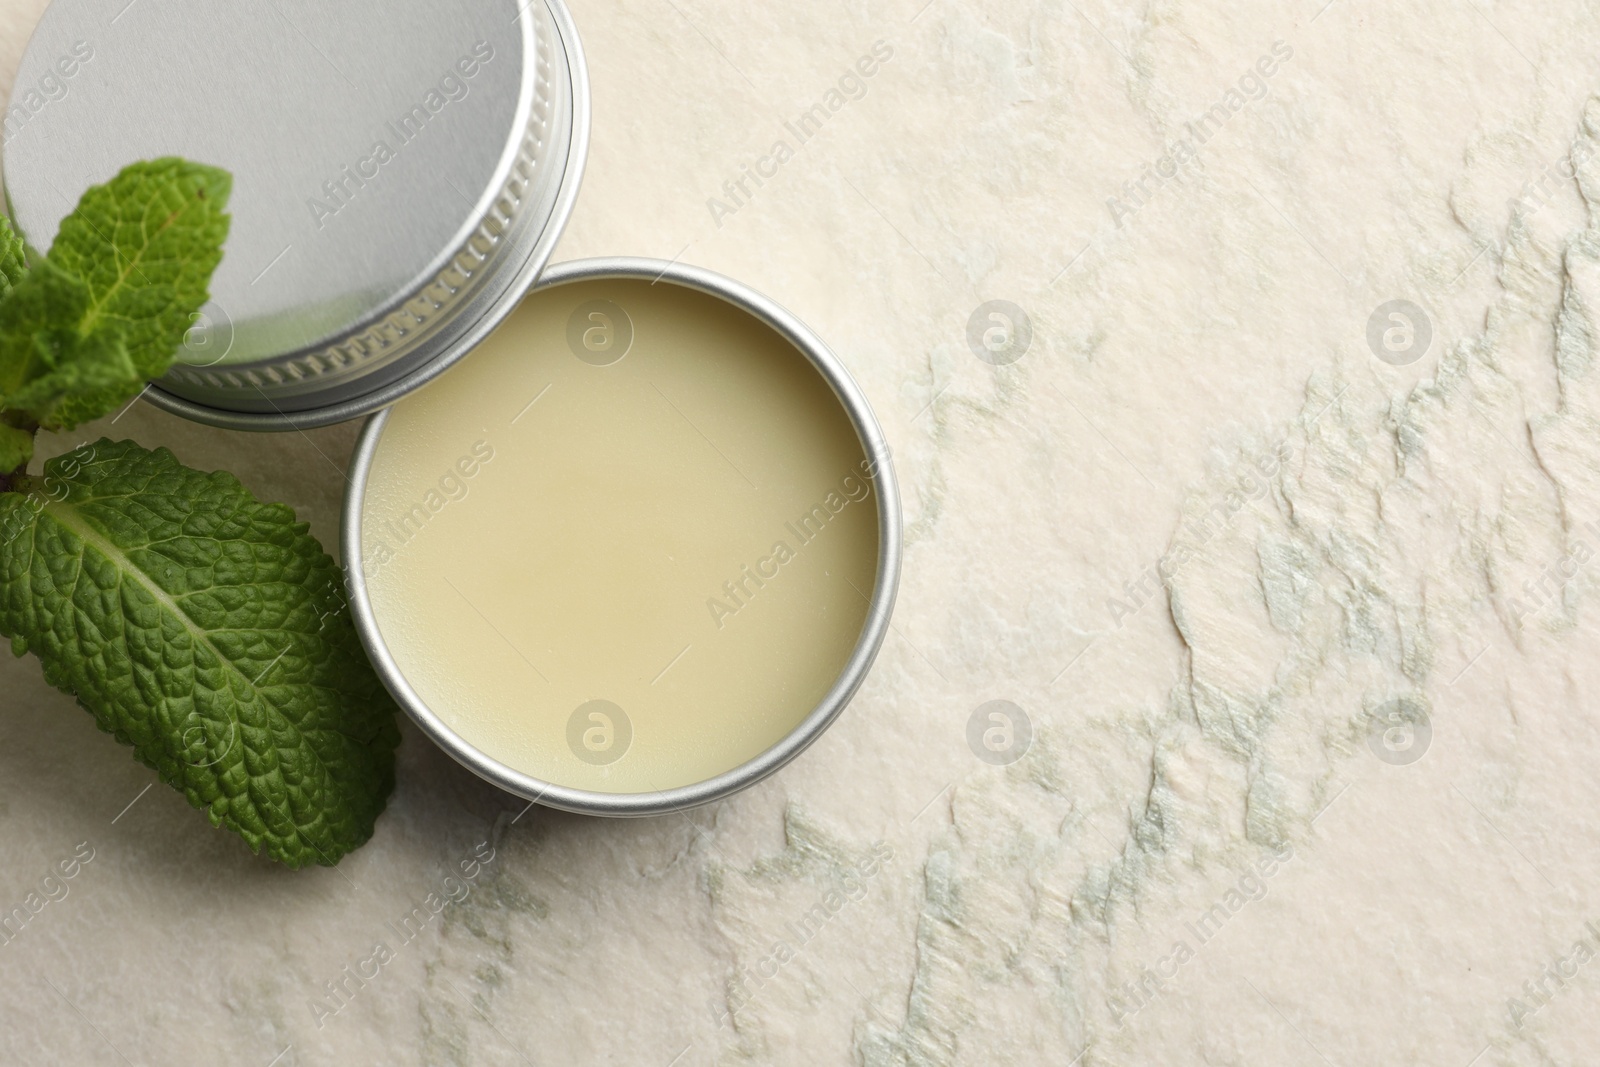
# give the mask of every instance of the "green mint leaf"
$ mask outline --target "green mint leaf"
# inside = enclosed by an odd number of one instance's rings
[[[15,231],[5,217],[0,216],[0,298],[4,297],[21,279],[26,271],[26,248],[22,239]]]
[[[0,473],[8,473],[21,470],[32,456],[34,443],[34,432],[0,423]]]
[[[69,334],[59,338],[58,343],[39,351],[37,364],[41,371],[12,395],[12,401],[19,410],[35,413],[42,426],[57,428],[59,409],[70,400],[107,391],[126,391],[128,381],[140,381],[129,356],[121,330],[101,330],[82,338]]]
[[[209,298],[208,283],[219,261],[229,222],[225,209],[232,181],[226,172],[172,157],[131,165],[106,184],[87,189],[74,212],[62,221],[55,242],[43,262],[16,281],[0,304],[0,407],[25,415],[48,430],[64,430],[116,410],[169,367],[194,316]],[[30,390],[41,376],[50,380]]]
[[[87,311],[91,294],[85,282],[46,259],[0,303],[0,344],[13,359],[11,379],[6,382],[5,405],[8,411],[23,413],[34,422],[54,429],[59,421],[58,410],[69,400],[108,391],[118,394],[137,389],[142,380],[127,351],[122,328],[113,324],[87,334],[66,323],[78,322]]]
[[[80,326],[86,333],[109,321],[126,327],[130,352],[141,373],[153,378],[166,370],[194,315],[209,298],[208,283],[220,260],[230,221],[225,213],[232,178],[223,170],[169,157],[128,166],[109,183],[87,189],[74,212],[63,220],[47,259],[86,281],[92,294],[89,316]]]
[[[43,478],[23,479],[22,492],[0,493],[0,634],[39,656],[48,682],[74,695],[99,723],[211,818],[290,867],[332,863],[368,839],[394,783],[395,706],[370,667],[345,607],[341,572],[287,506],[260,503],[231,475],[186,469],[169,451],[104,440],[45,463]]]

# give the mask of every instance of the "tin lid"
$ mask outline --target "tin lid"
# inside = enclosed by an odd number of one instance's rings
[[[339,422],[375,410],[437,374],[493,329],[543,268],[574,201],[588,139],[587,84],[570,18],[559,0],[274,0],[261,4],[217,3],[213,0],[56,0],[46,10],[21,62],[4,122],[4,177],[12,219],[32,245],[46,249],[83,192],[136,160],[176,155],[232,171],[231,231],[205,307],[172,369],[148,394],[157,404],[201,421],[247,429],[281,429]]]

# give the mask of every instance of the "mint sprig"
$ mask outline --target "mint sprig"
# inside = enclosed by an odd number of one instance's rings
[[[102,440],[45,463],[41,477],[26,474],[37,429],[65,430],[117,410],[170,365],[195,312],[203,305],[228,227],[228,174],[175,158],[133,165],[85,194],[46,257],[31,254],[0,219],[0,631],[17,653],[34,652],[51,684],[77,697],[99,724],[211,818],[286,865],[331,864],[368,839],[394,785],[395,709],[366,659],[349,616],[339,568],[288,507],[258,502],[232,475],[189,470],[167,450]]]

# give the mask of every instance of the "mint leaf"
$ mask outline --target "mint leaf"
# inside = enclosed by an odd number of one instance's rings
[[[169,367],[194,316],[209,298],[208,286],[230,224],[225,209],[232,182],[227,172],[172,157],[128,166],[108,183],[87,189],[74,212],[62,221],[54,244],[43,261],[16,279],[0,303],[0,407],[50,430],[64,430],[116,410]]]
[[[24,242],[11,226],[8,220],[0,215],[0,298],[4,297],[21,279],[26,270],[26,250]]]
[[[0,473],[8,473],[17,471],[24,467],[33,452],[35,432],[0,423]]]
[[[97,722],[211,818],[290,867],[333,863],[369,838],[394,782],[395,705],[372,672],[344,605],[341,572],[287,506],[260,503],[231,475],[186,469],[169,451],[104,440],[45,463],[43,478],[20,479],[19,492],[0,493],[0,634],[41,659],[48,682],[76,696]]]
[[[68,401],[105,392],[121,395],[138,389],[142,379],[127,352],[124,330],[117,325],[85,334],[71,324],[81,321],[90,307],[90,290],[83,281],[46,259],[0,303],[0,348],[11,361],[12,374],[4,400],[6,411],[25,414],[33,423],[53,428],[61,421],[59,411]]]
[[[109,183],[87,189],[74,212],[63,220],[47,259],[88,282],[91,295],[90,315],[81,326],[87,332],[111,322],[127,329],[129,350],[139,371],[149,378],[165,372],[194,315],[209,298],[208,283],[219,261],[230,223],[225,211],[232,180],[226,171],[170,157],[128,166]]]

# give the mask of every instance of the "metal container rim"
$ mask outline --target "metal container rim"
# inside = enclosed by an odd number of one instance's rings
[[[390,412],[386,409],[371,416],[360,433],[348,474],[341,538],[352,616],[362,642],[383,682],[407,713],[431,739],[465,767],[504,790],[546,806],[577,813],[610,816],[649,816],[675,812],[719,800],[761,781],[797,757],[831,725],[861,686],[886,637],[899,582],[903,533],[900,504],[891,451],[867,399],[841,361],[811,329],[776,302],[732,279],[699,267],[653,259],[620,257],[572,260],[549,268],[530,292],[582,281],[613,279],[672,283],[719,298],[763,321],[793,345],[828,383],[855,428],[866,458],[874,468],[879,530],[877,572],[861,632],[848,660],[819,704],[776,744],[745,763],[699,783],[655,792],[611,793],[560,786],[517,771],[471,745],[439,718],[410,686],[383,642],[367,591],[361,550],[364,493],[373,460]]]
[[[571,132],[566,154],[560,161],[563,172],[550,214],[543,227],[530,232],[528,253],[519,267],[506,266],[504,284],[488,309],[447,347],[402,377],[367,393],[315,407],[286,411],[274,405],[273,412],[248,412],[232,410],[184,398],[151,381],[140,397],[161,410],[207,425],[236,430],[258,432],[299,431],[344,423],[384,408],[428,382],[476,347],[517,305],[542,272],[563,233],[577,201],[586,164],[592,109],[586,62],[572,17],[563,0],[542,0],[549,11],[568,70]]]

